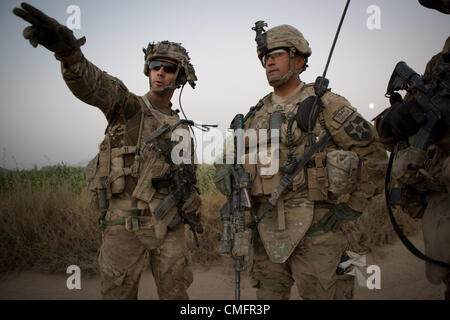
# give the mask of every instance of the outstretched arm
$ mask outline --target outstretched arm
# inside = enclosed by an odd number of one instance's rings
[[[78,39],[75,38],[71,30],[54,19],[48,16],[41,11],[26,3],[22,3],[20,8],[14,8],[13,13],[31,24],[31,26],[26,27],[23,32],[24,38],[30,41],[31,45],[36,48],[39,44],[43,46],[54,53],[56,59],[61,61],[61,65],[63,77],[72,93],[78,98],[86,103],[100,108],[109,121],[116,112],[120,112],[117,106],[123,106],[130,95],[127,89],[120,80],[109,75],[98,68],[86,59],[83,55],[80,48],[86,41],[85,37]]]

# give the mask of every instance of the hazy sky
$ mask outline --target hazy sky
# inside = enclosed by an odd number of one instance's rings
[[[73,31],[77,37],[86,36],[88,42],[81,48],[86,57],[101,69],[121,79],[131,92],[141,95],[148,91],[148,78],[143,75],[144,56],[142,50],[149,42],[167,40],[181,42],[189,52],[199,80],[195,90],[186,85],[182,97],[182,104],[188,117],[206,123],[216,123],[224,130],[236,113],[244,113],[271,89],[256,55],[255,33],[251,29],[256,20],[265,20],[270,28],[282,24],[291,24],[300,30],[309,42],[312,50],[309,67],[301,76],[302,81],[311,82],[322,73],[345,2],[335,0],[323,1],[301,0],[215,1],[170,1],[42,0],[28,2],[65,25],[71,14],[65,11],[71,4],[80,7],[81,28]],[[29,24],[12,14],[12,9],[20,5],[20,1],[0,1],[0,31],[2,42],[0,61],[2,72],[0,86],[0,166],[10,168],[28,168],[58,163],[75,164],[88,160],[96,154],[98,144],[103,138],[106,120],[99,110],[80,101],[72,95],[62,79],[59,62],[43,47],[33,48],[22,38],[22,30]],[[423,73],[427,61],[442,49],[450,30],[450,16],[423,7],[415,0],[388,1],[374,0],[352,0],[327,75],[333,91],[346,97],[369,121],[387,106],[388,102],[384,95],[389,78],[396,63],[402,59],[419,73]],[[368,29],[367,22],[374,22],[374,11],[366,12],[373,5],[379,8],[379,29]],[[173,98],[174,107],[178,107],[178,89]]]

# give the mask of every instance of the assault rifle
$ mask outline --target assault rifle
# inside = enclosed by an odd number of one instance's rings
[[[329,81],[326,77],[327,72],[336,43],[350,2],[350,0],[347,0],[334,38],[322,76],[318,76],[314,84],[315,95],[313,99],[308,99],[304,100],[302,105],[297,110],[306,109],[311,110],[308,119],[308,142],[307,151],[303,154],[295,159],[289,166],[284,168],[285,174],[277,187],[271,194],[266,207],[261,216],[255,216],[254,219],[257,225],[264,217],[268,213],[273,211],[279,199],[288,186],[292,184],[294,178],[308,163],[311,158],[324,147],[331,137],[330,133],[327,131],[325,135],[318,141],[314,143],[313,133],[312,131],[319,115],[320,105],[320,98],[325,94],[328,89]],[[257,32],[256,40],[259,47],[264,45],[264,38],[259,35],[261,29],[263,25],[262,21],[257,21],[253,29]]]
[[[162,220],[174,207],[178,207],[178,213],[168,225],[168,229],[172,229],[181,222],[188,224],[193,234],[196,246],[199,247],[197,234],[203,233],[203,227],[200,220],[200,213],[197,212],[185,213],[182,206],[189,200],[194,192],[200,194],[199,190],[196,186],[197,180],[193,164],[181,163],[170,167],[168,173],[163,178],[152,178],[152,185],[158,188],[169,188],[169,193],[159,204],[153,212],[158,219]],[[165,124],[153,132],[145,141],[146,146],[150,145],[155,139],[168,132],[175,130],[178,126],[183,125],[195,126],[201,130],[208,131],[210,127],[215,127],[218,125],[199,125],[190,120],[182,119],[172,126]],[[157,147],[162,154],[168,159],[170,159],[170,144],[159,144]]]
[[[193,165],[183,163],[172,167],[171,168],[169,174],[163,178],[153,178],[151,183],[159,188],[166,187],[169,189],[169,193],[160,203],[153,212],[158,219],[162,220],[174,207],[178,207],[178,213],[170,223],[167,228],[172,229],[181,222],[188,224],[193,234],[196,245],[198,248],[199,246],[197,234],[203,233],[203,227],[200,220],[200,214],[195,212],[189,213],[185,213],[182,209],[183,206],[193,193],[201,194],[196,186],[197,181]]]
[[[220,238],[221,244],[219,250],[220,254],[228,254],[232,256],[234,260],[235,282],[235,299],[240,300],[240,272],[246,270],[245,261],[245,257],[243,253],[243,246],[248,247],[249,243],[243,243],[245,239],[249,239],[246,229],[245,218],[245,211],[250,210],[251,204],[249,192],[251,188],[251,183],[250,174],[245,171],[242,165],[237,162],[239,151],[244,149],[244,141],[242,128],[244,116],[241,114],[236,115],[231,124],[231,127],[234,131],[234,139],[235,159],[234,164],[231,169],[232,171],[232,192],[224,206],[220,209],[220,213],[223,226],[223,232]]]

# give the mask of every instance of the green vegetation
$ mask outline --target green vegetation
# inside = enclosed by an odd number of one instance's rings
[[[48,272],[65,272],[68,265],[77,264],[85,274],[96,274],[98,269],[97,260],[98,250],[101,243],[101,232],[97,223],[98,212],[90,207],[91,193],[86,189],[84,168],[75,168],[62,164],[41,169],[8,171],[0,173],[0,274],[29,269],[35,269]],[[200,165],[198,169],[198,178],[203,200],[202,215],[205,231],[200,237],[201,248],[195,248],[190,231],[186,232],[191,250],[191,258],[194,263],[209,263],[219,257],[216,248],[220,219],[217,213],[225,198],[218,195],[213,182],[214,170],[212,166]]]
[[[97,274],[98,270],[97,260],[98,252],[101,242],[101,232],[97,224],[98,212],[91,208],[91,194],[85,187],[84,168],[73,168],[63,164],[41,169],[8,171],[0,173],[0,274],[29,269],[36,269],[42,271],[64,273],[69,265],[79,265],[84,274]],[[214,167],[210,165],[199,165],[197,173],[199,187],[202,194],[202,205],[201,210],[204,233],[199,236],[200,248],[196,247],[188,227],[186,225],[186,233],[192,262],[207,265],[219,258],[218,249],[218,236],[222,230],[219,211],[226,198],[216,190],[213,180],[214,174]],[[345,227],[344,231],[350,243],[350,249],[354,251],[369,251],[371,247],[392,243],[396,238],[384,207],[384,199],[381,195],[356,223],[350,223]],[[398,221],[408,235],[417,231],[418,224],[401,212],[396,212]]]

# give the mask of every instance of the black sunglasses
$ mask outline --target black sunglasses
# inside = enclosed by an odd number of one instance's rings
[[[154,70],[158,71],[162,66],[166,73],[175,73],[177,69],[177,65],[169,62],[156,60],[154,60],[150,62],[149,67],[150,70]]]

